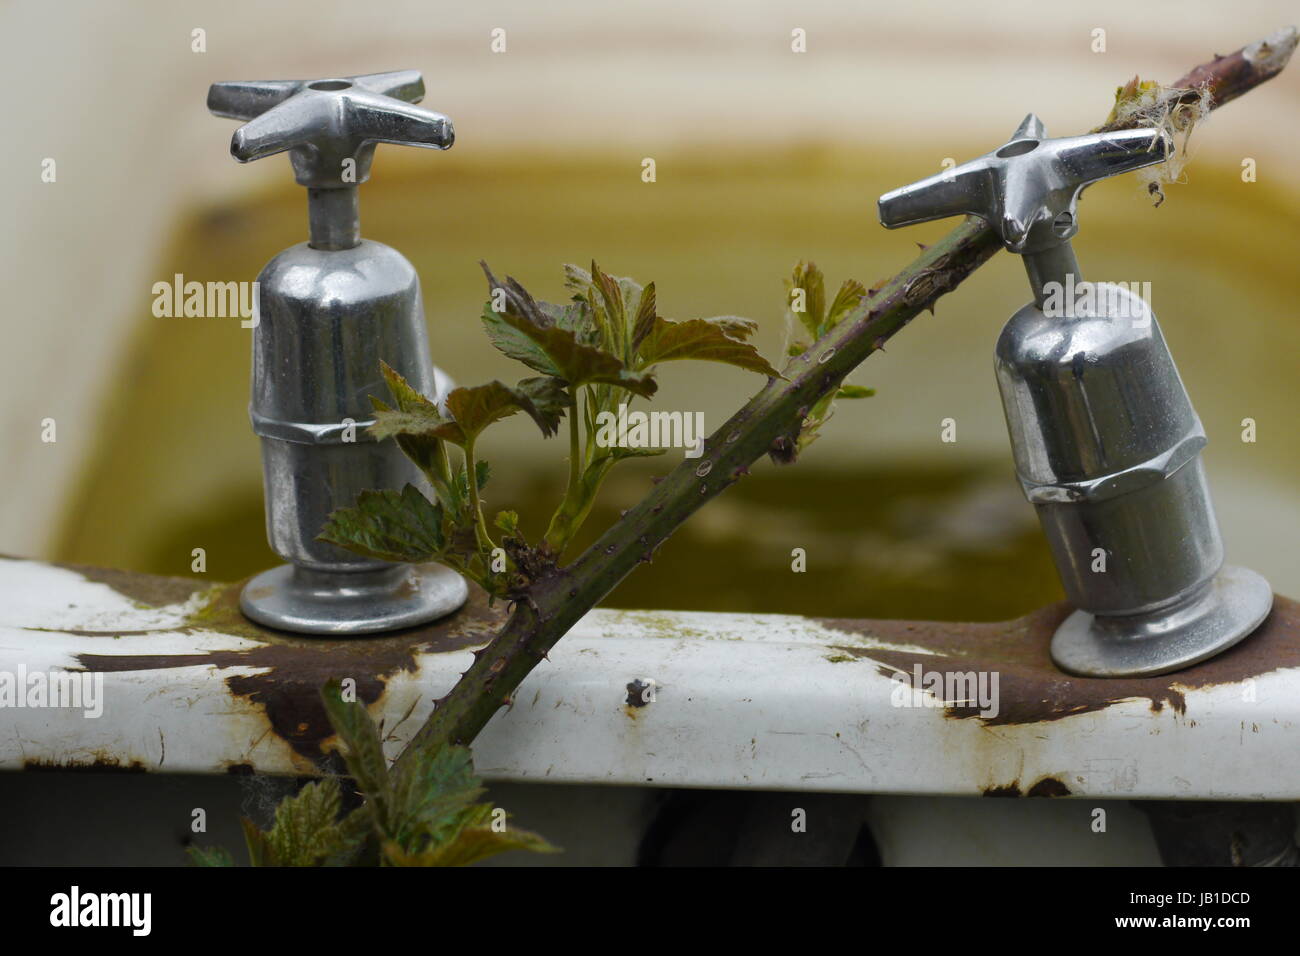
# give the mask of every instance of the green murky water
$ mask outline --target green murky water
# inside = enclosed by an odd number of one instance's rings
[[[1020,499],[1004,449],[990,443],[977,455],[881,453],[875,430],[903,424],[929,434],[934,422],[908,419],[915,397],[936,388],[982,406],[985,431],[1001,433],[986,355],[1002,319],[1026,296],[1020,268],[1002,256],[892,344],[888,354],[853,380],[880,387],[880,396],[841,411],[803,463],[783,470],[766,464],[690,521],[610,598],[611,606],[979,620],[1012,617],[1061,595],[1029,506]],[[551,297],[559,295],[559,264],[598,256],[606,269],[656,280],[668,315],[740,313],[760,319],[759,347],[771,357],[781,350],[781,279],[800,257],[814,256],[830,278],[879,279],[908,261],[910,239],[929,241],[947,227],[933,223],[902,237],[874,225],[871,198],[915,175],[919,160],[811,149],[787,154],[686,156],[660,161],[660,183],[646,188],[622,158],[527,157],[494,164],[447,154],[434,169],[389,151],[362,192],[362,233],[399,248],[421,272],[434,358],[464,384],[521,374],[489,346],[476,319],[484,295],[479,257]],[[1297,248],[1295,197],[1262,184],[1243,190],[1234,170],[1193,167],[1194,188],[1178,188],[1157,215],[1144,208],[1129,184],[1104,183],[1089,192],[1079,256],[1096,278],[1154,281],[1157,311],[1212,439],[1207,461],[1222,472],[1271,476],[1285,487],[1300,458],[1290,432],[1297,394],[1293,370],[1300,325],[1275,320],[1291,312],[1290,250]],[[143,293],[130,357],[103,411],[99,444],[61,535],[59,558],[169,574],[189,574],[192,548],[206,549],[209,577],[231,580],[277,562],[264,543],[258,447],[246,420],[250,335],[233,319],[157,319]],[[197,281],[251,279],[274,252],[304,238],[305,210],[300,188],[287,187],[222,208],[202,210],[182,220],[157,275]],[[490,508],[516,507],[535,533],[560,492],[564,449],[510,422],[485,442],[496,472],[488,493]],[[715,424],[758,387],[739,372],[665,370],[660,407],[705,408]],[[671,466],[667,460],[618,471],[586,530],[592,537],[649,488],[649,476]],[[1231,432],[1246,413],[1273,439],[1244,449],[1214,436]],[[807,572],[790,570],[794,548],[806,549]]]

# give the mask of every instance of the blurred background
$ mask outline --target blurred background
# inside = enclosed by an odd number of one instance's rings
[[[1116,87],[1136,74],[1168,83],[1215,53],[1228,53],[1297,19],[1293,3],[863,4],[817,1],[594,3],[223,2],[9,2],[0,7],[0,55],[12,87],[0,190],[8,227],[0,238],[6,302],[0,402],[0,552],[187,576],[193,547],[206,549],[209,577],[231,581],[278,562],[264,544],[259,448],[247,422],[250,334],[236,319],[153,317],[153,283],[172,279],[250,281],[275,253],[306,238],[305,198],[283,156],[240,167],[227,153],[235,123],[206,113],[206,89],[213,80],[322,77],[409,68],[424,72],[427,106],[454,118],[458,142],[448,153],[381,146],[362,198],[362,234],[398,248],[420,271],[434,360],[463,385],[522,373],[489,345],[477,318],[485,293],[479,258],[549,299],[562,297],[562,263],[596,260],[609,272],[655,281],[665,316],[740,314],[759,321],[759,349],[780,365],[785,278],[799,259],[815,259],[833,287],[850,276],[870,284],[895,272],[954,223],[885,232],[874,218],[879,194],[994,148],[1033,110],[1055,136],[1083,132],[1105,119]],[[1029,296],[1021,263],[1002,253],[852,376],[877,397],[842,404],[820,439],[793,469],[767,464],[696,516],[607,602],[615,606],[978,620],[1016,616],[1061,595],[1034,518],[1015,481],[991,363],[999,328]],[[1300,190],[1296,187],[1300,66],[1225,108],[1194,133],[1194,160],[1157,210],[1132,176],[1089,189],[1075,246],[1088,279],[1152,282],[1152,303],[1211,440],[1205,457],[1230,560],[1262,571],[1279,592],[1300,596],[1294,540],[1300,514],[1295,264],[1300,245]],[[514,420],[488,434],[491,509],[515,507],[535,531],[558,498],[566,448]],[[662,368],[658,408],[703,411],[710,432],[760,386],[756,376],[722,366],[675,363]],[[675,455],[618,470],[588,528],[594,535],[675,463]],[[806,549],[808,573],[791,573],[790,550]],[[942,419],[957,420],[957,442],[940,441]],[[57,160],[57,182],[40,181],[43,159]],[[44,418],[57,421],[57,442],[39,440]],[[1256,420],[1258,441],[1241,441],[1243,418]],[[1244,158],[1256,160],[1257,182],[1241,181]],[[794,29],[806,31],[806,53],[791,52]],[[656,182],[641,181],[644,158],[656,160]],[[492,30],[504,30],[505,52],[492,52]],[[1106,51],[1093,52],[1095,29],[1105,30]]]

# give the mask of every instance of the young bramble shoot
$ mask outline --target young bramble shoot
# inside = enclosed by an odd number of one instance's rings
[[[852,279],[845,280],[828,308],[826,304],[824,276],[814,262],[799,262],[786,282],[788,327],[801,326],[811,341],[817,341],[855,311],[869,293],[862,283]],[[814,403],[805,415],[796,443],[796,454],[807,448],[818,437],[819,429],[831,418],[836,399],[857,399],[875,395],[874,389],[855,385],[841,385],[838,389],[824,396]],[[808,341],[797,339],[786,348],[790,358],[804,355],[811,345]]]
[[[450,391],[441,406],[419,393],[387,364],[382,368],[394,405],[373,397],[376,420],[370,432],[379,439],[392,438],[425,475],[436,496],[431,501],[417,488],[366,491],[352,507],[334,511],[320,538],[363,555],[392,561],[442,563],[474,581],[492,596],[518,600],[537,576],[556,565],[590,512],[610,468],[623,459],[661,453],[656,449],[618,446],[597,438],[600,425],[636,398],[649,400],[657,393],[656,366],[668,361],[697,360],[720,362],[776,379],[782,377],[747,340],[757,328],[752,320],[729,316],[674,321],[658,315],[655,286],[604,273],[594,261],[589,272],[571,264],[564,269],[570,300],[562,305],[538,301],[514,278],[499,279],[483,264],[490,291],[480,319],[495,348],[539,374],[509,386],[499,381]],[[500,512],[493,525],[504,536],[499,547],[485,521],[479,493],[489,478],[487,464],[477,457],[477,441],[487,428],[519,411],[529,415],[546,438],[556,434],[563,418],[568,418],[569,480],[542,540],[532,545],[524,539],[516,512]],[[453,465],[447,445],[460,449],[459,461]],[[473,490],[466,476],[475,475]]]
[[[348,773],[348,780],[362,799],[361,806],[340,819],[343,786],[335,775],[310,783],[278,805],[272,829],[263,831],[247,818],[242,820],[250,863],[255,866],[376,865],[397,866],[461,866],[510,850],[552,853],[559,850],[533,832],[510,826],[506,812],[478,799],[485,793],[480,780],[474,775],[469,749],[462,747],[421,748],[403,768],[390,767],[383,750],[381,734],[362,702],[343,699],[340,682],[334,679],[322,691],[322,699]],[[191,861],[204,866],[233,866],[230,854],[220,848],[190,848]]]

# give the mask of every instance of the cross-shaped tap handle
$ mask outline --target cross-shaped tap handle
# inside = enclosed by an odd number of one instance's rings
[[[1148,128],[1048,139],[1044,125],[1035,114],[1029,114],[1006,144],[992,152],[944,172],[885,194],[877,201],[881,224],[893,228],[963,214],[979,216],[999,233],[1007,249],[1015,253],[1034,255],[1064,244],[1078,231],[1076,204],[1084,187],[1108,177],[1165,161],[1172,151],[1171,140],[1164,132]]]
[[[329,79],[290,81],[217,82],[210,87],[207,104],[212,114],[247,121],[232,136],[231,154],[242,163],[289,150],[297,183],[317,190],[357,185],[368,180],[375,145],[382,142],[447,150],[454,142],[453,122],[444,115],[412,105],[424,98],[424,83],[419,71],[399,71]]]

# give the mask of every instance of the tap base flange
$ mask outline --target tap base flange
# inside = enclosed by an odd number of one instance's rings
[[[468,598],[468,586],[463,578],[451,570],[435,565],[397,565],[361,572],[322,572],[283,564],[253,577],[245,586],[240,597],[240,609],[250,619],[263,626],[298,633],[328,637],[374,634],[426,624],[458,610]]]
[[[1051,642],[1051,658],[1062,671],[1078,676],[1106,678],[1152,676],[1176,671],[1208,659],[1241,641],[1257,628],[1271,611],[1273,596],[1271,587],[1261,575],[1243,567],[1226,566],[1190,600],[1145,614],[1118,616],[1102,616],[1075,609],[1056,630]]]

